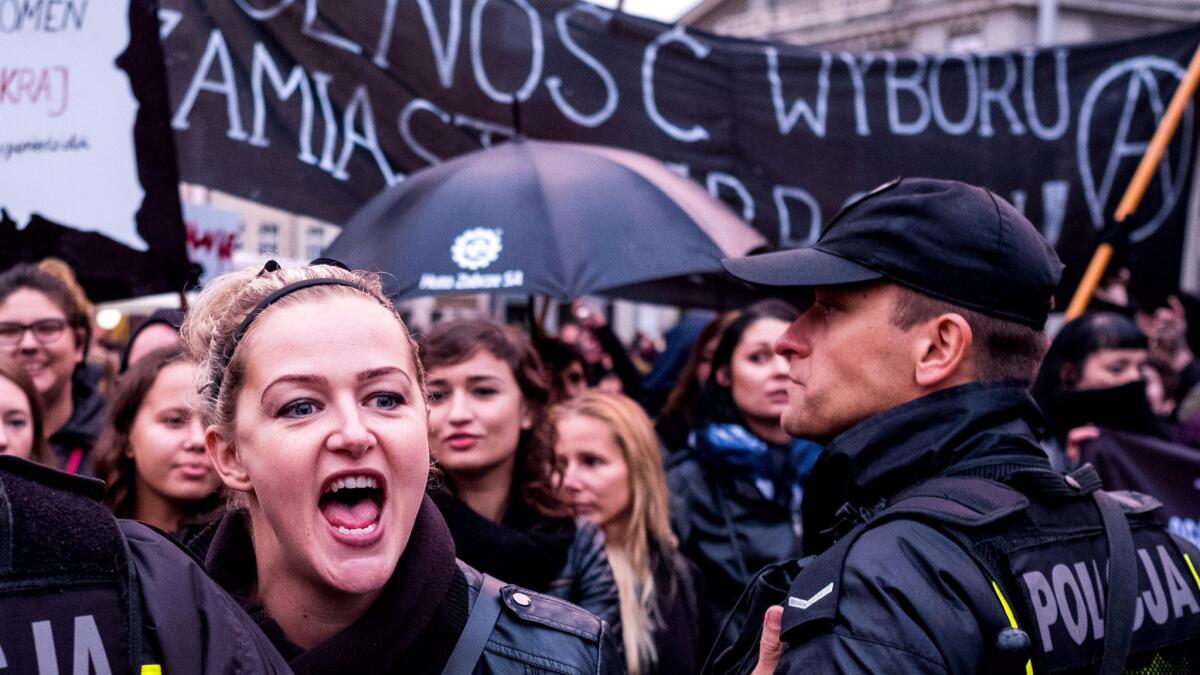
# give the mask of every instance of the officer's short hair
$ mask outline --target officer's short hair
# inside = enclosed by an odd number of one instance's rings
[[[890,318],[894,326],[907,331],[917,324],[947,313],[956,313],[963,317],[971,328],[974,338],[974,359],[977,380],[986,381],[1017,379],[1027,384],[1032,383],[1049,342],[1042,332],[1023,324],[994,317],[941,300],[930,297],[899,285],[896,300]]]

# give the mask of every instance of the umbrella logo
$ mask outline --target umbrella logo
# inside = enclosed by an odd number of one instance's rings
[[[501,235],[503,231],[496,229],[479,227],[466,230],[455,239],[451,248],[451,255],[453,262],[463,269],[473,271],[483,269],[497,260],[502,249]]]

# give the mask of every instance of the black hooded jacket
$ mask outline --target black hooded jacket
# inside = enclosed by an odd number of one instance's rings
[[[783,638],[787,646],[777,673],[835,672],[840,673],[962,673],[1025,672],[1023,656],[1016,668],[997,670],[996,637],[1016,621],[1033,637],[1034,670],[1038,671],[1038,654],[1053,636],[1056,651],[1042,660],[1073,659],[1070,671],[1096,663],[1102,642],[1080,614],[1055,614],[1053,622],[1029,619],[1029,601],[1022,591],[1031,582],[1013,557],[999,583],[981,565],[982,558],[948,530],[911,518],[888,519],[858,530],[841,545],[828,548],[868,513],[879,509],[903,491],[940,476],[979,479],[1004,491],[1033,474],[1062,485],[1036,442],[1041,415],[1023,385],[1015,383],[972,383],[935,393],[870,417],[834,439],[812,473],[803,507],[806,552],[821,554],[802,571],[790,588],[783,621]],[[1100,519],[1090,501],[1078,501],[1071,520],[1054,519],[1062,507],[1020,489],[1028,509],[988,525],[983,535],[1008,547],[1021,540],[1020,556],[1041,556],[1037,564],[1078,574],[1086,563],[1076,563],[1080,546],[1103,568],[1106,563]],[[1195,627],[1200,618],[1199,588],[1186,584],[1177,588],[1180,598],[1194,602],[1156,626],[1148,618],[1133,639],[1135,652],[1158,632],[1165,641],[1195,640]],[[1153,500],[1142,500],[1140,530],[1160,539],[1158,549],[1172,548],[1159,520],[1153,519]],[[1174,551],[1177,578],[1192,581],[1179,553],[1197,556],[1195,549],[1181,543]],[[1084,631],[1066,636],[1083,621]]]

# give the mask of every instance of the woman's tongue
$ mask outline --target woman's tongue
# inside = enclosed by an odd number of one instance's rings
[[[320,506],[323,515],[333,526],[354,529],[366,528],[377,520],[380,514],[380,507],[373,499],[365,498],[350,504],[340,501],[332,500],[324,501]]]

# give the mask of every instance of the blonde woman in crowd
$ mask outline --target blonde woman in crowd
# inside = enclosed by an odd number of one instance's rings
[[[375,275],[325,263],[287,270],[271,262],[260,271],[231,272],[211,282],[191,310],[182,330],[186,345],[199,367],[207,419],[206,449],[225,486],[236,493],[235,508],[221,518],[204,554],[207,572],[245,608],[298,675],[321,673],[529,673],[551,660],[568,672],[608,674],[607,639],[602,621],[569,604],[503,583],[456,561],[453,541],[444,519],[425,493],[430,467],[425,377],[413,340]]]
[[[634,675],[699,672],[711,640],[708,608],[699,606],[707,595],[697,587],[700,577],[693,565],[680,555],[669,522],[667,491],[662,456],[651,421],[637,403],[624,395],[590,391],[552,408],[546,428],[561,477],[561,495],[579,515],[603,528],[607,552],[618,587],[622,637],[627,669]]]

